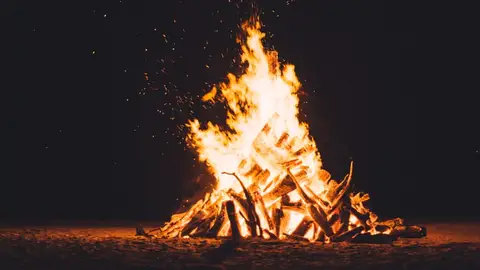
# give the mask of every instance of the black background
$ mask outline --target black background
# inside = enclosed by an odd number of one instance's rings
[[[198,188],[192,179],[206,171],[195,159],[193,152],[185,148],[182,137],[185,132],[176,128],[192,118],[213,119],[217,112],[203,109],[198,96],[225,78],[227,72],[239,73],[238,65],[232,65],[232,59],[238,59],[238,47],[235,42],[239,24],[251,14],[251,2],[221,0],[147,1],[123,1],[88,2],[10,1],[3,9],[13,21],[5,25],[13,30],[13,47],[5,52],[14,72],[4,80],[4,89],[13,99],[4,107],[7,120],[3,127],[4,155],[0,204],[0,219],[19,220],[103,219],[108,220],[166,220],[177,208],[181,200]],[[388,216],[453,218],[478,216],[477,190],[479,162],[478,101],[474,96],[479,87],[475,77],[479,67],[473,15],[469,14],[470,7],[450,6],[421,6],[363,1],[342,2],[330,1],[283,0],[257,2],[268,35],[266,46],[275,48],[286,62],[294,64],[305,93],[301,98],[301,118],[308,122],[328,170],[337,178],[344,178],[351,157],[356,162],[354,182],[356,189],[370,192],[374,211],[381,215]]]

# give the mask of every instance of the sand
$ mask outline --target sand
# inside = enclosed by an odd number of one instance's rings
[[[318,269],[476,269],[480,269],[480,223],[444,223],[424,224],[428,230],[428,237],[420,239],[401,239],[393,244],[351,244],[347,243],[315,244],[302,242],[284,241],[249,240],[234,249],[225,244],[219,249],[223,241],[208,239],[152,239],[135,236],[134,224],[119,226],[80,225],[72,226],[3,226],[0,230],[0,270],[13,269]]]

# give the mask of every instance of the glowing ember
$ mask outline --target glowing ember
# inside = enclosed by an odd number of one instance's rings
[[[217,185],[213,192],[192,206],[187,212],[173,215],[170,222],[163,226],[160,233],[160,237],[198,237],[239,236],[243,237],[258,236],[266,238],[305,238],[311,241],[347,241],[360,234],[378,235],[387,234],[403,223],[401,219],[379,222],[377,217],[362,204],[370,198],[364,193],[348,194],[353,172],[353,162],[350,166],[350,172],[341,183],[333,180],[328,172],[322,168],[322,162],[314,140],[309,134],[308,125],[298,120],[299,100],[297,94],[300,84],[296,76],[293,65],[280,65],[276,51],[266,51],[261,43],[264,35],[260,30],[260,23],[257,17],[242,25],[246,39],[238,39],[242,49],[241,60],[246,66],[245,73],[238,77],[228,73],[228,81],[215,87],[201,99],[205,102],[224,102],[227,106],[227,130],[209,122],[204,130],[197,119],[188,122],[189,130],[188,142],[198,153],[199,159],[207,164],[210,171],[217,178]]]

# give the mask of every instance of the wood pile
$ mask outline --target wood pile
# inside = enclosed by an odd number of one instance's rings
[[[426,237],[426,229],[422,227],[405,225],[401,218],[382,221],[363,204],[369,199],[368,194],[352,192],[353,162],[351,162],[349,172],[341,182],[333,180],[329,172],[321,169],[312,175],[312,169],[304,161],[307,155],[315,154],[316,146],[311,144],[298,146],[299,139],[285,132],[278,138],[272,138],[272,129],[278,116],[274,115],[259,133],[252,145],[253,153],[252,157],[239,163],[237,172],[221,172],[226,177],[233,177],[241,188],[224,190],[216,190],[197,202],[186,212],[173,215],[170,221],[157,230],[157,236],[166,238],[179,237],[206,237],[210,238],[229,237],[236,241],[252,237],[261,237],[267,239],[282,239],[303,240],[313,242],[342,242],[346,241],[358,243],[390,243],[400,237]],[[324,189],[318,189],[319,183]]]

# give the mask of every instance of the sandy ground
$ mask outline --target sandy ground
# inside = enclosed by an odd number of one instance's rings
[[[235,249],[230,248],[225,244],[220,248],[222,241],[201,239],[151,239],[135,236],[134,226],[113,227],[109,226],[68,226],[4,227],[0,228],[0,270],[13,269],[317,269],[476,269],[480,269],[480,223],[448,224],[444,223],[426,224],[429,237],[421,239],[404,239],[391,244],[378,245],[337,243],[331,244],[316,244],[297,242],[255,240],[247,241]]]

